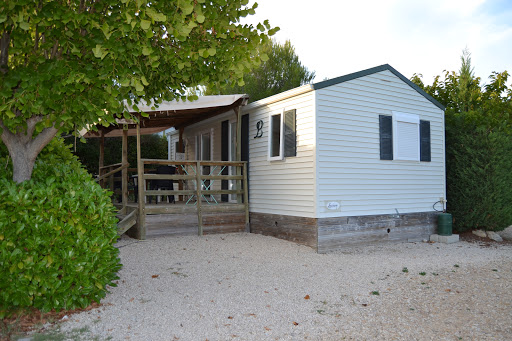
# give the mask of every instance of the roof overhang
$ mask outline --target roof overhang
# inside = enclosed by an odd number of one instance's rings
[[[224,113],[247,104],[248,99],[248,95],[242,94],[234,95],[200,96],[196,101],[164,101],[157,106],[143,102],[138,105],[138,110],[126,105],[128,111],[139,119],[140,125],[141,135],[152,134],[164,131],[172,127],[179,129]],[[129,136],[136,135],[136,121],[121,119],[116,119],[117,123],[107,127],[97,126],[98,131],[89,131],[83,136],[87,138],[94,137],[100,137],[102,132],[104,137],[117,137],[123,135],[123,130],[127,130]],[[140,112],[146,113],[149,117],[143,117]]]

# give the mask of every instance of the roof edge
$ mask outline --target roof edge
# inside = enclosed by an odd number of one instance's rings
[[[428,100],[440,109],[444,111],[446,107],[443,105],[427,93],[414,83],[408,79],[394,68],[388,64],[384,64],[379,66],[360,71],[342,76],[335,78],[315,83],[311,85],[312,89],[317,90],[327,87],[345,82],[376,73],[388,70],[403,81]]]
[[[262,106],[267,105],[283,100],[296,96],[309,92],[314,90],[312,84],[307,84],[270,96],[248,104],[242,110],[250,110],[258,108]]]
[[[132,114],[140,112],[151,113],[155,112],[172,111],[174,112],[182,110],[194,110],[199,108],[218,107],[228,107],[238,102],[243,106],[247,104],[249,97],[247,94],[231,94],[229,95],[212,95],[198,96],[198,99],[192,101],[177,99],[170,101],[163,101],[159,104],[155,104],[153,98],[149,104],[145,100],[141,100],[137,105],[139,110],[135,110],[132,105],[128,107],[127,100],[123,100],[123,103],[126,109]],[[227,101],[220,103],[214,100],[221,100],[224,99]]]

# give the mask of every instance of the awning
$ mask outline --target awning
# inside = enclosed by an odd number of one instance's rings
[[[138,106],[139,110],[148,114],[149,117],[139,117],[141,132],[142,135],[161,132],[172,127],[179,129],[224,113],[247,104],[248,99],[248,95],[242,94],[234,95],[200,96],[198,100],[192,101],[182,101],[178,100],[161,102],[158,107],[143,103]],[[109,127],[97,126],[99,132],[93,131],[89,131],[83,136],[86,138],[95,137],[99,137],[102,130],[105,137],[117,137],[123,135],[123,129],[127,129],[129,137],[136,135],[136,124],[133,122],[119,119],[117,125],[110,125]],[[138,112],[131,107],[127,106],[129,112],[138,116]]]

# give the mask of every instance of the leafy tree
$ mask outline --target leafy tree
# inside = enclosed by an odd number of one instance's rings
[[[427,92],[446,106],[445,116],[446,128],[446,156],[448,208],[454,217],[454,227],[460,231],[473,228],[498,230],[512,224],[512,186],[512,108],[512,87],[507,85],[509,75],[508,71],[491,73],[488,84],[482,85],[480,78],[474,76],[469,51],[464,51],[461,60],[460,72],[445,72],[444,79],[437,75],[432,85],[424,85],[420,75],[414,75],[412,80]]]
[[[461,57],[461,67],[458,73],[445,71],[444,80],[440,76],[436,76],[432,85],[424,85],[421,74],[416,74],[410,79],[429,94],[445,105],[446,126],[447,132],[451,127],[452,120],[462,120],[468,124],[473,124],[489,131],[500,131],[512,133],[512,87],[507,85],[509,77],[508,71],[494,72],[489,76],[490,83],[481,85],[481,78],[475,77],[471,63],[471,58],[469,53],[466,49]]]
[[[229,94],[244,93],[250,95],[250,101],[255,101],[311,82],[315,76],[315,72],[310,72],[306,67],[302,65],[289,39],[282,45],[273,40],[269,40],[268,42],[260,46],[259,53],[268,56],[268,60],[263,62],[251,72],[244,76],[244,86],[229,80],[224,83],[225,88],[220,91],[221,94]],[[211,94],[216,93],[209,88],[205,92]]]
[[[7,147],[13,163],[13,181],[20,182],[30,179],[37,155],[59,131],[74,131],[89,124],[99,122],[104,125],[113,123],[116,115],[130,117],[121,101],[128,100],[128,104],[136,104],[142,99],[149,101],[156,98],[156,102],[178,98],[185,99],[186,88],[200,84],[214,85],[220,80],[242,81],[242,75],[267,57],[258,53],[257,48],[279,29],[270,27],[267,21],[254,27],[240,24],[240,18],[254,14],[257,4],[247,7],[248,0],[179,0],[175,1],[123,0],[78,0],[60,1],[42,0],[38,1],[1,1],[0,7],[0,137]]]

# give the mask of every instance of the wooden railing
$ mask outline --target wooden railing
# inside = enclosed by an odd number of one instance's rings
[[[116,163],[118,164],[109,165],[101,167],[100,168],[100,174],[95,180],[101,184],[103,183],[105,179],[110,178],[110,182],[112,182],[113,184],[114,178],[114,174],[124,169],[129,167],[128,163],[123,164],[121,163]]]
[[[149,165],[164,165],[176,167],[176,174],[138,174],[138,187],[139,215],[140,223],[144,226],[145,214],[159,214],[183,212],[187,212],[194,208],[198,216],[198,230],[199,236],[203,234],[202,214],[205,209],[209,212],[218,212],[245,211],[245,220],[247,225],[249,221],[249,210],[247,185],[247,162],[211,161],[178,161],[147,159],[141,159],[143,168]],[[187,204],[174,207],[165,206],[146,208],[145,198],[149,196],[174,196],[175,200],[179,198]],[[176,188],[172,190],[155,190],[147,189],[141,184],[145,184],[147,180],[172,180]],[[220,195],[236,195],[238,203],[229,205],[219,205],[216,197]],[[236,184],[234,189],[217,189],[218,185],[223,180],[232,181]],[[225,175],[225,169],[231,169],[232,175]]]

